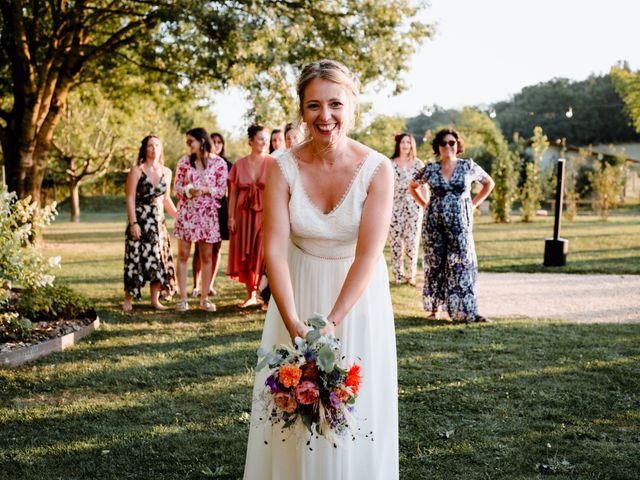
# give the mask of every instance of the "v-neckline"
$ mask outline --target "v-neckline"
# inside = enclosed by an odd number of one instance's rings
[[[445,178],[445,177],[442,172],[442,162],[440,162],[439,167],[439,173],[442,179],[445,183],[449,184],[450,182],[454,177],[457,169],[461,159],[457,159],[450,176],[449,179]]]
[[[143,169],[142,172],[144,175],[146,180],[151,184],[153,188],[159,188],[160,184],[163,182],[164,176],[164,171],[162,174],[157,184],[157,185],[153,183],[152,179],[149,176]]]
[[[366,154],[362,160],[357,166],[348,185],[337,203],[329,212],[325,212],[312,200],[305,187],[302,180],[301,173],[298,162],[298,157],[291,151],[291,155],[297,170],[300,181],[299,183],[302,191],[307,200],[318,212],[324,216],[329,216],[336,212],[344,202],[344,201],[351,191],[354,183],[366,161],[369,159],[373,152],[372,150]]]
[[[254,179],[249,175],[248,175],[252,181],[251,183],[253,184],[257,184],[261,178],[263,178],[265,167],[266,169],[267,158],[266,154],[263,160],[262,165],[259,172],[258,176]],[[249,164],[249,159],[247,155],[247,173],[251,173],[248,168]]]

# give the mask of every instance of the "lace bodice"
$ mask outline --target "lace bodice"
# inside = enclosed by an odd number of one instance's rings
[[[290,199],[289,206],[290,224],[291,228],[290,237],[292,243],[301,250],[313,256],[332,259],[345,258],[354,256],[357,238],[363,206],[367,196],[370,183],[381,162],[389,159],[372,150],[366,157],[355,173],[341,200],[331,212],[325,214],[310,199],[300,179],[297,161],[291,153],[287,153],[276,160],[289,186]]]

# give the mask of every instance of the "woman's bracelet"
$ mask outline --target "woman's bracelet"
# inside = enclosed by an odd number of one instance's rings
[[[138,225],[138,222],[136,221],[132,222],[129,222],[129,226],[132,227],[134,225]]]

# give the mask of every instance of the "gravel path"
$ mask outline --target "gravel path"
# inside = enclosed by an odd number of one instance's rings
[[[479,273],[477,290],[480,314],[490,318],[511,317],[523,317],[553,319],[587,323],[640,323],[640,275],[580,275],[558,274],[486,273]]]

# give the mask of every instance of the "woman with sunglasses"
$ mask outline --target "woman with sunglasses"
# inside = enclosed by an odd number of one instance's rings
[[[435,135],[432,145],[434,153],[439,156],[439,161],[426,165],[414,178],[408,189],[419,204],[427,208],[422,227],[424,256],[423,262],[425,277],[423,292],[423,305],[429,320],[435,319],[439,308],[446,310],[453,321],[486,322],[490,320],[478,314],[475,286],[477,275],[477,261],[472,234],[473,220],[473,209],[485,200],[495,185],[490,176],[471,159],[458,158],[464,151],[464,144],[458,132],[452,129],[442,129]],[[471,185],[475,180],[483,186],[476,195],[471,198]],[[420,184],[427,184],[428,192],[425,196]]]
[[[208,287],[211,283],[213,245],[221,240],[217,210],[219,199],[225,195],[227,184],[227,166],[223,159],[212,153],[212,145],[208,132],[202,128],[194,128],[186,133],[186,143],[190,153],[179,160],[176,170],[174,190],[179,201],[173,235],[178,239],[178,257],[177,272],[180,300],[176,306],[176,310],[185,312],[188,308],[186,287],[187,281],[187,268],[192,242],[197,242],[201,265],[202,285]],[[201,288],[199,309],[212,312],[217,308],[208,298],[209,288]]]

